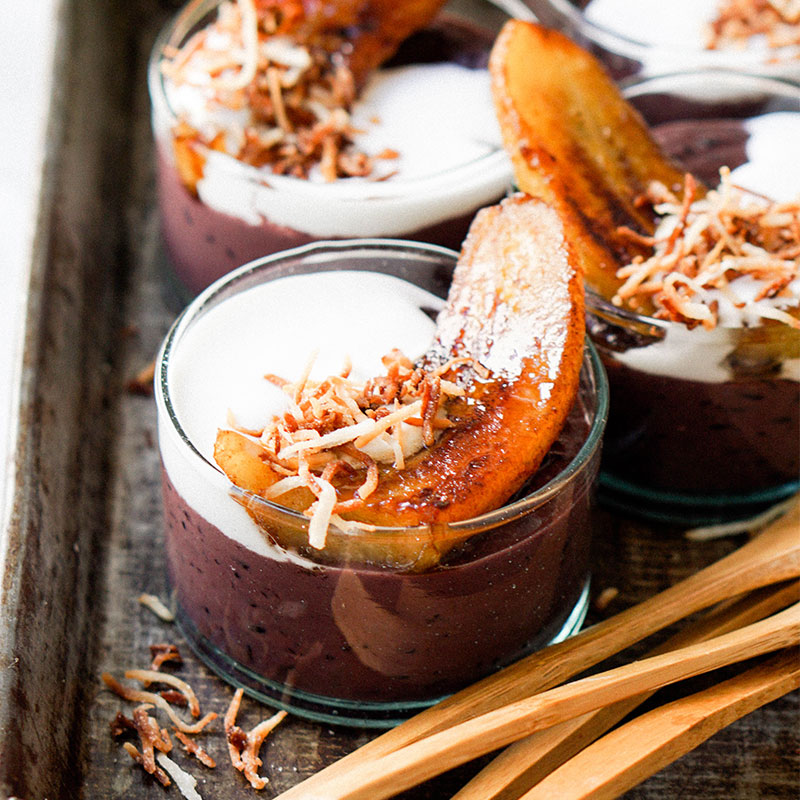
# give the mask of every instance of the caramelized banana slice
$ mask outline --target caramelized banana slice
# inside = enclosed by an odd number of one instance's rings
[[[314,42],[326,34],[340,35],[345,32],[349,48],[343,55],[358,85],[362,84],[371,71],[393,55],[401,43],[413,33],[429,24],[444,4],[444,0],[363,0],[359,3],[348,0],[279,0],[273,5],[291,11],[297,20],[295,35],[300,41]]]
[[[260,497],[264,496],[267,492],[281,477],[264,458],[264,449],[252,439],[236,431],[224,429],[219,429],[214,446],[214,459],[235,486]],[[307,488],[300,488],[281,494],[280,504],[291,509],[300,511],[308,507],[315,498]]]
[[[583,352],[584,308],[580,249],[587,239],[572,218],[563,219],[542,202],[521,194],[478,212],[462,249],[445,309],[438,316],[436,341],[425,361],[434,365],[462,356],[476,360],[491,373],[486,380],[473,371],[465,380],[466,397],[453,399],[447,413],[454,426],[443,433],[433,447],[422,450],[408,461],[405,468],[385,474],[363,508],[351,515],[356,519],[387,525],[419,525],[467,519],[498,507],[519,489],[536,470],[559,433],[576,395]]]
[[[650,209],[636,202],[653,179],[680,193],[684,174],[664,156],[640,116],[626,101],[599,61],[564,35],[534,23],[510,19],[499,34],[490,57],[492,88],[505,147],[511,158],[519,189],[545,200],[560,211],[566,206],[579,215],[596,238],[590,268],[586,273],[587,284],[603,296],[611,297],[620,283],[615,276],[618,266],[643,251],[619,230],[623,225],[643,234],[653,234],[654,218]]]

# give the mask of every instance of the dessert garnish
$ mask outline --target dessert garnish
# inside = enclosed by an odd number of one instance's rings
[[[196,778],[184,770],[163,752],[156,753],[156,759],[163,768],[174,780],[177,787],[186,800],[202,800],[201,795],[196,791],[197,782]]]
[[[736,323],[758,324],[764,319],[772,319],[800,329],[800,319],[786,312],[781,306],[798,306],[800,299],[800,201],[777,203],[735,185],[727,167],[720,170],[720,187],[697,197],[697,183],[690,173],[686,175],[682,197],[657,181],[649,186],[645,200],[652,204],[660,220],[653,236],[643,237],[631,232],[638,240],[652,247],[652,256],[638,256],[616,272],[623,282],[611,301],[620,306],[636,298],[650,298],[655,308],[654,317],[683,323],[690,328],[700,324],[707,329],[715,328],[720,320],[721,308],[736,309]]]
[[[678,192],[685,174],[665,158],[640,115],[629,104],[599,61],[565,35],[537,24],[515,21],[506,24],[495,42],[489,64],[494,101],[505,147],[511,158],[515,177],[520,189],[553,205],[560,213],[576,215],[593,239],[585,244],[591,254],[584,267],[587,285],[606,298],[614,295],[620,283],[615,273],[619,266],[646,252],[646,247],[623,233],[623,226],[649,236],[656,230],[652,208],[638,202],[654,180]]]
[[[307,178],[314,167],[325,181],[354,176],[386,179],[391,173],[391,167],[376,175],[376,161],[392,161],[398,154],[388,151],[370,156],[354,147],[350,110],[368,74],[388,57],[407,36],[430,21],[444,0],[417,0],[412,3],[389,3],[384,0],[364,0],[355,4],[325,0],[314,4],[291,0],[240,0],[220,3],[217,19],[196,33],[180,48],[167,47],[161,69],[178,93],[185,85],[202,89],[207,115],[202,130],[185,118],[179,120],[173,133],[176,164],[187,189],[194,190],[203,173],[206,150],[222,151],[251,166],[264,167],[276,174]]]
[[[724,167],[719,188],[711,191],[691,175],[687,176],[663,154],[645,124],[596,59],[565,36],[532,23],[514,21],[503,29],[493,50],[490,69],[501,128],[520,188],[578,216],[593,236],[592,255],[585,267],[587,284],[600,295],[641,314],[683,322],[689,327],[714,327],[726,313],[728,324],[740,327],[775,320],[796,328],[799,322],[783,308],[798,305],[798,266],[800,262],[799,202],[777,203],[737,187]]]
[[[204,765],[210,768],[216,767],[216,761],[195,741],[179,730],[175,730],[174,735],[180,742],[187,753],[193,756]]]
[[[165,787],[169,786],[172,778],[180,791],[188,800],[195,800],[200,797],[196,790],[197,779],[165,755],[173,750],[173,742],[168,730],[160,727],[157,721],[147,712],[155,707],[165,711],[173,724],[173,734],[187,754],[209,769],[217,767],[216,761],[193,736],[204,731],[207,725],[218,717],[216,713],[210,712],[194,725],[185,724],[172,709],[172,705],[188,705],[192,716],[199,717],[200,710],[196,695],[188,683],[173,675],[159,671],[157,667],[150,670],[131,669],[125,672],[125,677],[142,682],[146,686],[157,681],[176,688],[181,701],[174,699],[167,701],[160,695],[138,690],[121,683],[107,673],[103,673],[102,678],[107,687],[129,702],[138,703],[129,716],[119,710],[110,723],[110,735],[115,740],[124,739],[122,746],[131,758]],[[242,771],[252,787],[259,790],[267,786],[267,780],[258,775],[258,769],[262,764],[259,751],[268,734],[286,717],[286,711],[280,711],[258,724],[248,733],[235,725],[244,690],[238,688],[224,716],[224,727],[231,763],[237,770]],[[170,654],[166,660],[181,664],[183,660],[176,645],[157,643],[150,648],[153,655]],[[130,740],[132,736],[138,736],[138,747]]]
[[[310,516],[309,543],[316,548],[324,547],[328,525],[332,523],[346,530],[354,526],[341,518],[341,513],[360,508],[377,487],[379,479],[378,463],[390,463],[394,469],[403,470],[406,457],[435,442],[437,434],[453,424],[447,417],[446,405],[449,398],[464,396],[464,389],[450,378],[469,360],[457,357],[436,368],[416,366],[396,348],[382,359],[387,374],[364,381],[351,380],[349,364],[340,374],[321,381],[312,381],[307,377],[314,360],[309,361],[300,379],[293,384],[271,374],[264,378],[279,386],[290,400],[289,410],[259,431],[242,429],[231,419],[232,430],[255,437],[262,448],[261,458],[276,472],[285,475],[259,493],[266,499],[279,498],[305,489],[315,498],[305,512]],[[229,452],[237,443],[227,431],[221,431],[215,447],[215,457],[224,470],[230,469]],[[340,499],[332,480],[337,475],[341,478],[352,476],[364,480],[347,499]],[[483,368],[476,362],[471,365],[479,374]],[[301,505],[307,505],[306,498],[300,498]]]
[[[235,724],[244,691],[239,687],[235,692],[224,718],[224,727],[227,740],[230,759],[234,768],[242,772],[253,788],[259,790],[264,788],[269,782],[257,774],[262,762],[258,755],[259,751],[264,740],[269,734],[287,715],[286,711],[281,710],[256,725],[250,732],[246,733]]]
[[[141,593],[137,599],[139,603],[151,611],[164,622],[170,622],[174,621],[174,614],[164,603],[160,598],[155,595],[145,593]]]
[[[149,646],[152,658],[150,670],[155,671],[159,670],[162,664],[166,662],[182,663],[182,657],[176,645],[168,643],[157,643]]]
[[[328,523],[353,522],[384,526],[420,526],[468,519],[499,507],[530,479],[558,436],[576,395],[583,354],[583,290],[581,266],[586,245],[572,217],[563,217],[539,200],[519,194],[478,212],[459,256],[446,305],[438,315],[435,342],[415,365],[396,352],[386,358],[387,374],[364,385],[355,396],[344,374],[313,385],[305,377],[289,389],[297,408],[256,437],[221,429],[214,456],[235,487],[311,515],[307,540],[313,548],[324,548]],[[244,502],[256,522],[273,536],[290,536],[264,518],[268,509]],[[415,428],[420,438],[416,452],[404,450],[403,441]],[[385,463],[367,449],[372,443],[384,447]],[[418,550],[431,542],[414,541],[395,545]],[[306,426],[299,434],[290,429],[301,422]]]
[[[111,737],[118,740],[131,734],[138,734],[140,750],[132,741],[124,741],[121,746],[142,769],[152,776],[165,787],[169,786],[172,778],[181,793],[189,800],[196,800],[200,797],[196,790],[196,779],[167,756],[173,750],[173,743],[168,730],[159,727],[158,722],[147,713],[153,707],[152,703],[142,703],[133,709],[131,718],[118,711],[110,726]],[[201,746],[176,727],[173,727],[174,733],[183,746],[184,750],[210,768],[216,767],[215,762]]]
[[[197,733],[201,730],[218,716],[215,712],[209,712],[195,723],[190,724],[181,719],[171,704],[160,695],[153,692],[137,689],[121,683],[109,673],[105,672],[101,677],[106,686],[122,698],[131,702],[150,704],[163,710],[177,729],[185,733]],[[143,680],[147,682],[156,680],[173,686],[185,696],[193,716],[199,716],[199,708],[196,697],[188,684],[174,676],[157,671],[141,670],[128,670],[125,674],[127,678]]]
[[[743,48],[755,37],[761,37],[769,48],[780,48],[800,45],[800,2],[796,0],[723,0],[719,3],[715,18],[708,24],[707,49],[717,49],[734,47]]]

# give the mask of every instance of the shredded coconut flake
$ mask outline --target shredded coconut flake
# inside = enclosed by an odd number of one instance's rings
[[[147,686],[155,682],[163,683],[172,686],[185,696],[190,712],[196,719],[200,714],[199,702],[193,690],[189,684],[176,676],[158,671],[154,670],[150,670],[132,669],[125,672],[125,677],[129,679],[136,680]]]
[[[155,595],[143,593],[139,595],[138,602],[150,610],[163,621],[168,622],[173,622],[175,618],[174,613]]]
[[[469,358],[457,358],[435,367],[416,366],[396,349],[382,358],[387,374],[364,381],[351,380],[349,359],[340,374],[320,381],[310,380],[315,355],[307,362],[298,380],[294,384],[271,374],[264,378],[283,390],[289,401],[289,410],[281,416],[274,417],[262,431],[255,432],[231,425],[234,430],[251,437],[264,450],[261,456],[274,471],[283,476],[262,492],[263,498],[272,500],[298,489],[307,488],[315,498],[305,512],[309,517],[309,545],[320,550],[325,546],[328,526],[336,520],[336,527],[342,528],[341,514],[357,510],[378,487],[380,479],[379,461],[391,463],[395,469],[403,469],[409,456],[424,446],[431,446],[439,434],[454,424],[447,416],[446,405],[449,399],[463,396],[466,390],[458,382],[459,371],[466,368],[482,378],[486,377],[486,370]],[[343,488],[347,488],[346,497],[339,497]],[[229,414],[229,424],[236,420]]]
[[[800,306],[800,200],[789,203],[776,203],[732,184],[728,168],[722,168],[720,187],[700,198],[693,176],[687,175],[681,200],[660,184],[652,184],[647,195],[662,218],[652,239],[653,253],[649,258],[638,258],[618,270],[617,277],[623,281],[612,300],[617,306],[650,299],[656,308],[655,317],[685,323],[689,328],[699,324],[709,329],[717,326],[723,313],[734,318],[736,324],[758,324],[764,319],[773,319],[800,329],[800,320],[784,309]]]
[[[202,800],[202,796],[198,792],[196,788],[197,784],[197,780],[190,774],[184,770],[169,757],[162,753],[158,753],[156,758],[165,771],[171,776],[182,795],[188,800]]]
[[[233,767],[243,773],[254,789],[261,790],[267,785],[267,780],[258,774],[258,769],[262,764],[259,752],[265,738],[288,714],[284,711],[278,711],[271,717],[258,724],[247,734],[235,724],[243,695],[243,691],[240,687],[235,692],[224,718],[224,727],[228,744],[229,755]]]
[[[217,717],[216,712],[210,712],[193,724],[188,724],[180,718],[167,700],[157,693],[136,689],[122,684],[108,673],[103,673],[101,677],[106,686],[124,699],[132,702],[149,703],[163,710],[178,729],[185,733],[197,733]],[[154,673],[161,679],[164,673]]]
[[[780,48],[800,45],[800,0],[722,0],[718,6],[717,15],[708,26],[707,48],[711,49],[728,48],[743,48],[756,37],[762,39],[768,48]]]
[[[346,34],[310,33],[301,25],[304,12],[302,3],[257,3],[252,0],[220,3],[217,18],[178,48],[166,48],[161,66],[169,91],[179,96],[189,88],[206,108],[206,121],[197,130],[185,115],[180,118],[174,134],[177,155],[190,153],[191,167],[181,176],[191,190],[202,176],[206,151],[218,149],[251,166],[268,168],[274,173],[307,179],[315,166],[326,180],[371,176],[378,160],[355,148],[350,114],[356,95],[356,78],[347,63],[352,47]],[[374,176],[377,181],[389,176],[383,174]]]

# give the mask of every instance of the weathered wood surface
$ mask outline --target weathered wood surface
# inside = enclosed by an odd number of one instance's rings
[[[154,400],[126,391],[126,381],[151,360],[180,306],[165,277],[156,216],[145,64],[154,33],[178,4],[146,0],[100,4],[87,0],[66,3],[59,92],[54,105],[48,178],[31,293],[24,393],[25,433],[16,451],[26,477],[16,489],[15,510],[3,579],[3,632],[0,671],[0,793],[36,800],[179,797],[174,786],[166,792],[143,773],[109,736],[108,722],[125,704],[102,687],[99,674],[148,664],[150,643],[167,640],[181,644],[179,633],[136,603],[141,591],[166,596],[162,551],[161,506]],[[800,783],[798,696],[788,696],[750,715],[626,794],[634,800],[674,797],[734,800],[797,797]],[[655,593],[735,548],[741,539],[689,544],[679,532],[599,513],[595,544],[593,597],[612,585],[620,592],[603,614],[610,614]],[[270,784],[259,796],[270,798],[367,740],[371,733],[289,719],[270,738],[261,752]],[[212,772],[175,755],[199,777],[199,790],[206,800],[252,797],[241,776],[228,767],[219,724],[207,737],[207,747],[221,764]],[[204,710],[224,711],[232,691],[182,649],[187,661],[179,673],[197,689]],[[448,798],[474,769],[472,765],[403,795],[420,800]],[[247,728],[270,712],[245,700],[240,723]],[[690,682],[699,689],[707,678]]]

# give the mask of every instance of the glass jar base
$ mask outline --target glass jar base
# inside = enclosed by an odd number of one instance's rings
[[[315,722],[376,729],[386,729],[396,726],[412,715],[439,702],[444,696],[425,700],[388,702],[384,703],[344,700],[301,691],[284,684],[263,678],[223,652],[199,632],[179,605],[176,615],[176,623],[194,653],[205,665],[226,682],[238,688],[242,688],[247,695],[267,705]],[[578,632],[583,624],[588,610],[590,581],[588,577],[576,604],[569,612],[560,628],[546,644],[554,644]]]
[[[638,518],[669,524],[689,526],[724,524],[755,517],[800,490],[800,480],[788,482],[779,486],[749,493],[704,495],[652,490],[621,479],[601,470],[599,481],[598,502],[608,509]]]

